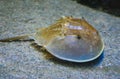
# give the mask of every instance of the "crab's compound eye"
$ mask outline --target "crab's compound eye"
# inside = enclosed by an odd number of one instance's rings
[[[82,38],[80,37],[82,36],[78,35],[75,37],[79,40]]]

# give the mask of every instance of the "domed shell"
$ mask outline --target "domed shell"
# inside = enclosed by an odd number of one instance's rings
[[[73,62],[86,62],[91,61],[99,57],[102,53],[104,46],[103,42],[97,30],[88,23],[85,19],[81,19],[70,17],[64,17],[60,19],[56,22],[56,23],[48,27],[42,29],[38,29],[38,30],[35,35],[35,42],[44,47],[54,56],[60,59]]]

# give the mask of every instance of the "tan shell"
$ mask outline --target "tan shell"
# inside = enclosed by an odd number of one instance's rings
[[[35,42],[44,47],[54,56],[63,60],[65,60],[75,62],[85,62],[93,60],[100,56],[103,50],[104,46],[103,41],[102,41],[100,36],[97,30],[93,27],[84,19],[80,19],[69,17],[64,17],[60,19],[56,22],[56,23],[48,27],[40,29],[39,28],[35,34],[34,38]]]

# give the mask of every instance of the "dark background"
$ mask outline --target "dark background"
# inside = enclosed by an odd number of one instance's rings
[[[86,5],[92,8],[106,12],[116,16],[119,16],[120,18],[120,0],[76,0],[77,2],[82,4],[85,5]]]

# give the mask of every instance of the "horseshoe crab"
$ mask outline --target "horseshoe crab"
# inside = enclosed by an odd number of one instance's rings
[[[12,40],[23,39],[27,37],[31,37],[32,36],[36,44],[37,43],[39,45],[44,47],[49,53],[58,58],[64,60],[74,62],[86,62],[91,61],[97,58],[101,55],[104,48],[104,45],[100,35],[99,35],[98,31],[83,18],[81,19],[70,17],[61,17],[57,22],[53,24],[48,27],[42,28],[37,29],[36,33],[29,35],[25,35],[11,38],[7,39],[1,39],[0,41],[2,42],[6,40]]]

